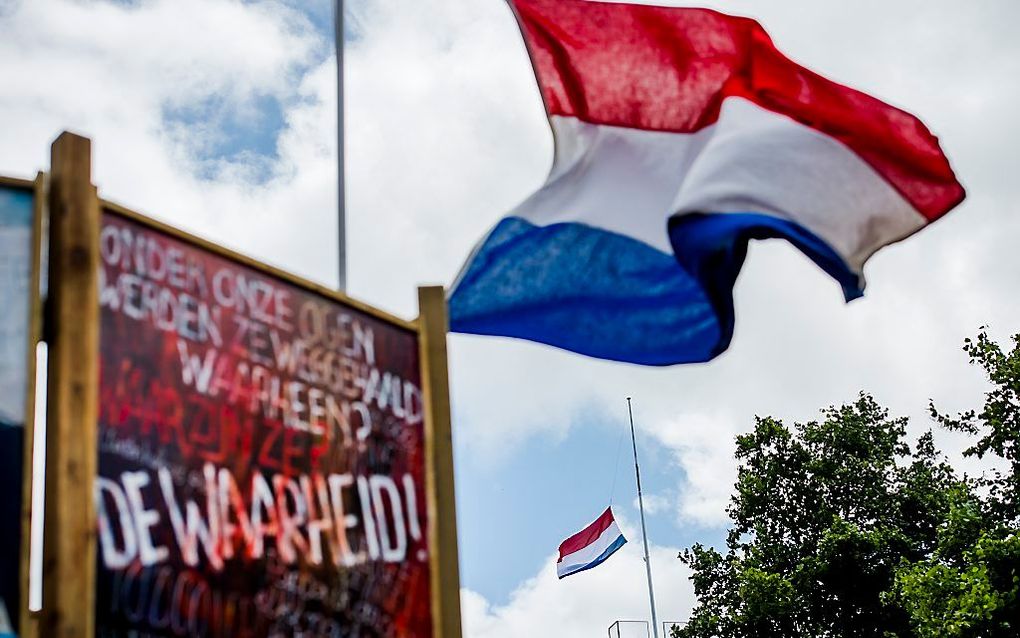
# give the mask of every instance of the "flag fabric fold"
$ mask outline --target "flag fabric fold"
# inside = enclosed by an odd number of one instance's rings
[[[916,117],[860,92],[832,82],[783,56],[757,22],[708,10],[573,0],[510,0],[530,54],[554,135],[555,157],[547,183],[494,226],[472,254],[450,291],[451,329],[460,332],[519,337],[602,358],[656,365],[710,360],[728,348],[734,327],[732,290],[751,239],[782,238],[794,245],[838,282],[847,301],[864,294],[864,262],[880,248],[909,236],[942,216],[964,199],[964,193],[935,137]]]
[[[563,541],[559,547],[559,557],[557,563],[557,575],[559,579],[597,566],[606,560],[627,542],[614,519],[611,507],[592,523],[580,531]]]

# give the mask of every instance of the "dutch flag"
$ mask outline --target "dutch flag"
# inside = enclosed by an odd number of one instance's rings
[[[847,301],[864,294],[864,264],[878,249],[907,237],[935,221],[963,200],[964,192],[933,134],[914,116],[808,70],[784,56],[757,22],[708,10],[573,0],[510,0],[529,51],[553,133],[556,157],[545,185],[500,221],[476,248],[450,290],[451,329],[459,332],[519,337],[602,358],[657,365],[710,360],[728,347],[734,329],[733,287],[751,239],[783,238],[793,244],[839,283]]]
[[[559,547],[559,558],[557,562],[557,575],[559,579],[594,567],[602,563],[623,546],[627,541],[617,525],[610,506],[599,518],[582,530],[563,541]]]

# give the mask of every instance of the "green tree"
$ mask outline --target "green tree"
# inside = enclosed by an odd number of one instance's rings
[[[1020,635],[1020,335],[1014,337],[1012,350],[1006,353],[982,331],[975,340],[966,340],[964,349],[972,362],[983,368],[992,386],[980,411],[968,411],[954,417],[942,414],[932,404],[931,415],[945,428],[972,436],[977,441],[964,452],[964,456],[993,459],[998,468],[972,481],[977,495],[954,493],[948,516],[938,530],[938,546],[923,560],[904,563],[897,572],[894,586],[886,597],[902,606],[909,614],[917,635],[924,638],[961,637],[1005,638]]]
[[[942,427],[971,434],[977,440],[967,455],[997,455],[1006,469],[975,480],[959,477],[935,446],[930,431],[910,446],[905,436],[906,419],[893,418],[866,393],[850,404],[823,410],[821,420],[789,426],[774,418],[757,418],[753,432],[737,437],[738,478],[728,511],[733,523],[723,551],[697,544],[679,556],[693,571],[692,579],[699,602],[686,626],[672,631],[674,638],[941,636],[992,637],[1017,635],[1020,546],[1017,529],[1020,495],[1017,480],[1020,457],[1020,341],[1006,354],[983,333],[964,347],[973,361],[983,366],[993,386],[982,410],[950,417],[931,411]]]

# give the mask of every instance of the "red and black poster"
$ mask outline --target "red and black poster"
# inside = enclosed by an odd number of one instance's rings
[[[98,518],[97,636],[127,636],[336,637],[431,636],[423,412],[417,333],[110,211],[105,213],[101,233],[101,347],[99,471],[95,488]]]

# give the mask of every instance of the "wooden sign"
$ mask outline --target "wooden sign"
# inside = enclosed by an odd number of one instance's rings
[[[58,229],[51,250],[51,266],[69,249],[91,272],[95,300],[80,295],[79,338],[88,343],[94,322],[95,357],[84,351],[72,366],[60,349],[70,292],[50,310],[56,352],[51,354],[51,394],[75,396],[95,383],[94,403],[77,414],[51,409],[52,427],[70,437],[89,436],[97,464],[86,472],[92,498],[88,506],[63,500],[73,491],[66,483],[46,509],[72,534],[84,528],[80,578],[71,574],[72,552],[48,554],[41,636],[357,636],[460,637],[459,588],[445,345],[445,299],[441,288],[419,289],[420,318],[409,322],[99,199],[64,214],[80,218],[74,229]],[[66,440],[49,451],[50,465],[74,462]],[[65,593],[81,590],[76,578],[88,582],[88,600],[76,605]]]

